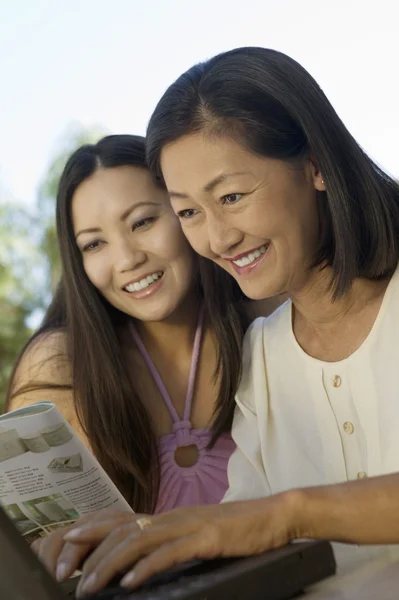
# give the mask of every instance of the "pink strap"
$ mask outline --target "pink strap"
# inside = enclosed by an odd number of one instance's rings
[[[204,306],[202,305],[199,311],[198,319],[195,336],[189,376],[188,387],[186,396],[183,420],[188,421],[190,417],[198,364],[199,360],[199,356],[202,338],[204,317]],[[145,347],[133,322],[130,325],[133,337],[142,356],[170,413],[174,422],[179,422],[180,419],[163,382],[150,356]]]

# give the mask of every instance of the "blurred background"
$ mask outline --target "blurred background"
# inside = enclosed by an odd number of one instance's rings
[[[362,0],[167,0],[68,0],[14,0],[0,5],[0,409],[11,366],[23,344],[38,325],[59,276],[59,264],[54,225],[55,198],[59,176],[68,155],[83,142],[95,141],[107,133],[144,133],[151,112],[166,87],[186,68],[219,52],[244,45],[270,47],[286,52],[307,68],[320,84],[351,132],[369,154],[391,174],[399,177],[399,89],[397,67],[399,48],[396,0],[382,0],[366,3]]]

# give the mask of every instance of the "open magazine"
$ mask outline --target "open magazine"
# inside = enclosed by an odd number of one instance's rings
[[[0,416],[0,502],[14,524],[29,543],[48,534],[58,528],[69,524],[85,514],[109,507],[125,510],[132,510],[128,504],[95,458],[85,446],[53,403],[49,402],[40,402]]]

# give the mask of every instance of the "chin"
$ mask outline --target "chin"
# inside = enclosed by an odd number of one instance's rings
[[[264,300],[278,296],[285,292],[276,286],[272,286],[258,285],[260,286],[253,285],[241,287],[242,292],[251,300],[257,301]]]
[[[140,319],[144,322],[161,322],[167,320],[174,311],[154,311],[144,316]]]
[[[143,309],[141,320],[145,322],[159,322],[164,321],[168,319],[174,315],[178,310],[181,305],[181,301],[175,299],[171,299],[168,301],[163,303],[158,301],[153,307],[148,306],[145,311]]]
[[[166,307],[157,307],[153,309],[144,310],[139,314],[136,315],[135,318],[144,322],[158,322],[166,320],[174,312],[174,308]]]
[[[140,300],[142,304],[135,307],[136,310],[132,310],[132,307],[126,306],[126,304],[116,306],[119,310],[134,319],[140,321],[144,322],[161,321],[167,319],[174,310],[174,307],[168,306],[160,306],[159,303],[155,303],[151,307],[148,303],[145,307],[145,300]]]

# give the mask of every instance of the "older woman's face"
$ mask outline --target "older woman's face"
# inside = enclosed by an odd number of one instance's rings
[[[312,261],[319,237],[319,226],[316,202],[316,190],[325,190],[320,173],[309,160],[301,167],[291,165],[281,161],[254,155],[230,138],[211,138],[199,133],[179,139],[163,149],[161,157],[161,167],[175,213],[179,216],[184,232],[192,247],[200,254],[214,261],[234,277],[245,294],[252,299],[259,299],[273,296],[283,292],[293,294],[305,286],[310,273],[307,267]]]

